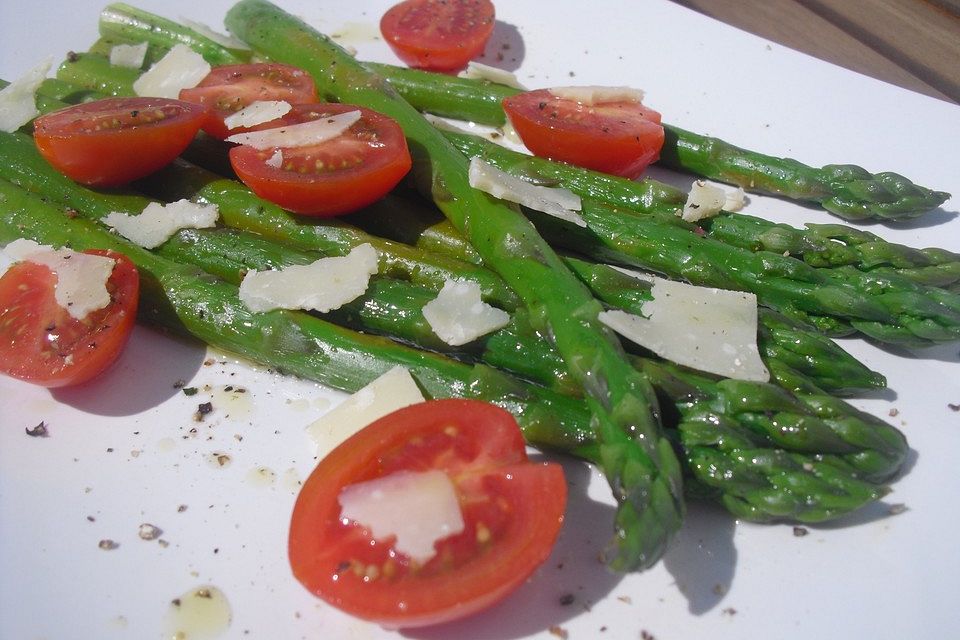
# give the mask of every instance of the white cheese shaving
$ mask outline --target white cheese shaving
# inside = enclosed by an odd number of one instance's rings
[[[355,523],[369,530],[377,541],[395,537],[394,549],[406,555],[419,564],[425,563],[436,555],[435,542],[464,531],[465,525],[453,483],[445,472],[436,469],[422,472],[400,471],[378,478],[344,487],[338,497],[343,521]]]
[[[422,310],[424,317],[436,335],[451,346],[460,346],[507,325],[510,319],[509,314],[482,301],[480,287],[476,282],[468,280],[455,281],[446,280],[437,297],[424,305]]]
[[[46,266],[54,273],[57,279],[55,287],[55,301],[74,318],[82,320],[91,312],[104,308],[110,304],[111,299],[106,284],[116,263],[112,258],[73,251],[69,249],[57,249],[25,239],[17,239],[7,245],[4,251],[14,262],[27,261]]]
[[[282,150],[278,148],[274,152],[264,163],[268,166],[279,169],[282,165],[283,161],[283,157]]]
[[[10,134],[29,122],[39,114],[36,104],[36,92],[40,85],[46,77],[53,63],[53,58],[49,57],[12,82],[0,91],[0,130]]]
[[[366,386],[362,388],[308,426],[307,432],[317,445],[317,457],[321,459],[341,443],[377,419],[406,406],[423,402],[425,398],[408,370],[398,365],[389,370]]]
[[[744,189],[738,186],[735,190],[726,192],[723,210],[727,211],[736,212],[742,210],[746,203],[746,195]]]
[[[693,182],[686,202],[680,214],[682,219],[689,222],[696,222],[702,219],[714,216],[722,210],[727,200],[727,194],[722,188],[708,184],[700,179]]]
[[[241,127],[252,127],[281,117],[290,111],[292,107],[287,101],[257,101],[253,102],[239,111],[223,119],[227,129],[233,129]]]
[[[475,156],[470,163],[468,177],[470,186],[502,199],[522,205],[583,227],[588,225],[577,212],[582,208],[581,198],[567,189],[535,185],[510,175]]]
[[[645,94],[642,90],[626,87],[578,86],[580,87],[557,87],[548,89],[549,93],[558,98],[572,100],[587,106],[613,102],[642,102]]]
[[[360,111],[352,111],[303,123],[251,132],[235,134],[225,139],[230,142],[251,146],[259,150],[281,147],[290,148],[314,145],[339,136],[360,119]]]
[[[201,205],[184,199],[165,205],[155,202],[148,204],[140,214],[132,215],[120,212],[111,212],[100,220],[112,228],[123,237],[145,248],[151,249],[161,245],[180,229],[191,228],[207,228],[215,226],[219,214],[217,205]]]
[[[200,55],[184,44],[177,44],[162,58],[136,80],[132,86],[137,96],[160,97],[176,99],[182,89],[195,87],[210,73],[211,67]]]
[[[135,45],[127,44],[118,44],[113,46],[110,51],[109,57],[110,65],[127,68],[140,69],[143,65],[149,46],[147,42],[143,42]]]
[[[458,74],[461,78],[485,80],[499,84],[508,86],[523,90],[527,89],[519,81],[515,74],[499,68],[477,62],[470,61],[465,69]]]
[[[599,320],[621,335],[664,358],[685,366],[731,378],[754,381],[769,381],[769,373],[760,357],[757,342],[757,307],[755,294],[702,287],[651,276],[641,278],[654,282],[651,292],[653,300],[644,304],[642,311],[647,317],[630,314],[621,310],[604,311],[599,314]]]
[[[252,312],[263,312],[279,308],[313,310],[324,312],[336,309],[363,294],[367,288],[370,276],[378,272],[377,252],[371,245],[367,243],[355,247],[347,256],[322,258],[308,265],[296,265],[279,270],[265,271],[249,270],[238,288],[240,299]]]
[[[249,51],[250,47],[244,42],[232,36],[217,32],[205,24],[188,19],[181,16],[179,19],[180,23],[188,27],[199,34],[227,48],[238,50]]]

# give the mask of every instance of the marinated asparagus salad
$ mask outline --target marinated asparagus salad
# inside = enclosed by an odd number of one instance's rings
[[[359,395],[328,417],[340,444],[323,455],[296,502],[289,529],[288,558],[295,578],[324,601],[361,618],[396,628],[429,625],[468,616],[499,601],[525,581],[548,556],[563,523],[568,488],[560,465],[529,460],[525,446],[584,459],[604,473],[617,506],[608,544],[596,549],[615,572],[640,571],[659,562],[683,522],[687,499],[716,501],[737,518],[758,522],[818,523],[838,518],[884,497],[907,457],[908,443],[898,429],[841,399],[885,386],[886,380],[831,340],[856,335],[884,345],[918,347],[960,341],[960,254],[894,244],[869,231],[839,223],[794,227],[739,212],[745,190],[813,203],[849,221],[911,219],[939,206],[950,196],[896,175],[840,164],[818,168],[761,154],[666,124],[636,88],[583,86],[524,89],[511,75],[475,62],[493,31],[495,11],[489,0],[404,0],[381,17],[382,36],[410,68],[361,61],[306,23],[264,0],[240,0],[224,17],[229,36],[115,3],[100,13],[100,39],[59,64],[52,79],[43,65],[5,86],[0,105],[0,240],[15,263],[0,279],[0,367],[7,375],[50,387],[80,384],[108,369],[128,341],[134,318],[288,373]],[[688,193],[643,175],[651,163],[739,187],[724,190],[699,180]],[[452,119],[501,128],[491,137],[465,133]]]

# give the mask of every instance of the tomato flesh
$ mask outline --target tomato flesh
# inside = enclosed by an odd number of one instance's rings
[[[394,627],[412,627],[441,623],[472,614],[493,604],[522,584],[548,556],[562,523],[566,499],[566,484],[560,465],[528,462],[519,428],[510,414],[494,405],[472,400],[438,400],[411,406],[388,415],[357,433],[324,458],[304,485],[293,512],[288,550],[294,574],[308,589],[331,604],[358,617]],[[343,522],[337,496],[343,487],[400,471],[423,471],[437,468],[447,473],[455,488],[465,526],[463,532],[435,541],[436,556],[419,565],[393,547],[394,536],[376,540],[362,523]]]
[[[206,107],[171,99],[141,98],[109,98],[72,106],[37,118],[34,125],[34,138],[38,149],[45,159],[62,173],[82,184],[100,187],[119,186],[150,174],[168,164],[188,146],[206,119]]]
[[[489,0],[407,0],[394,6],[385,13],[380,22],[381,33],[398,57],[410,66],[433,71],[457,71],[482,52],[493,31],[495,20],[495,8]]]
[[[116,252],[92,250],[88,252],[117,260],[107,284],[111,300],[107,307],[92,312],[82,319],[73,318],[54,298],[56,276],[48,267],[25,261],[11,266],[0,279],[0,372],[29,382],[48,387],[59,387],[83,383],[102,373],[119,357],[132,331],[138,305],[139,277],[136,268],[128,258]]]
[[[318,103],[296,106],[279,120],[255,129],[278,127],[320,119],[333,115],[359,110],[362,118],[341,135],[321,143],[307,146],[279,148],[282,160],[279,167],[267,164],[278,149],[258,150],[250,146],[239,145],[230,150],[231,164],[240,179],[259,196],[293,212],[307,215],[330,216],[352,212],[376,201],[388,193],[409,172],[412,162],[402,129],[391,118],[368,109],[351,105]]]
[[[181,90],[179,98],[185,101],[200,104],[210,108],[209,115],[202,128],[209,135],[221,139],[233,134],[249,130],[245,127],[227,129],[224,119],[257,101],[285,101],[291,104],[317,103],[317,92],[312,77],[306,72],[296,67],[277,63],[257,63],[251,64],[225,65],[213,68],[208,76],[195,87]]]
[[[633,179],[641,175],[647,166],[658,159],[664,140],[664,133],[660,114],[638,102],[620,101],[586,105],[574,100],[558,97],[545,89],[521,93],[505,99],[503,105],[511,123],[528,149],[536,155],[602,172]]]

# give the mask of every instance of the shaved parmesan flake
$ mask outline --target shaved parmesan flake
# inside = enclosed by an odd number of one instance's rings
[[[140,214],[132,216],[122,212],[111,212],[100,220],[125,238],[145,248],[154,248],[162,244],[180,229],[191,228],[207,228],[215,226],[219,213],[216,205],[200,205],[183,199],[166,205],[155,202],[148,204]]]
[[[737,379],[755,381],[769,381],[769,373],[759,356],[757,341],[757,307],[755,294],[695,286],[656,277],[641,277],[654,283],[651,292],[654,299],[643,306],[644,317],[617,310],[600,312],[599,320],[626,338],[668,360],[702,371]]]
[[[184,44],[177,44],[162,58],[132,84],[135,92],[138,96],[159,97],[177,99],[181,89],[196,87],[209,73],[212,68],[200,55]]]
[[[280,147],[291,148],[314,145],[339,136],[360,119],[360,111],[351,111],[317,120],[259,131],[235,134],[225,139],[230,142],[251,146],[256,149],[261,150]]]
[[[372,536],[379,540],[395,537],[394,550],[409,556],[415,563],[424,564],[436,555],[435,542],[464,531],[465,525],[453,483],[445,472],[436,469],[422,472],[400,471],[375,479],[346,486],[342,489],[338,498],[342,520],[355,523],[369,530]]]
[[[291,105],[285,101],[256,101],[237,112],[225,118],[224,123],[229,130],[241,127],[250,127],[280,118],[291,110]]]
[[[485,80],[499,84],[512,87],[523,90],[526,89],[519,81],[515,74],[499,68],[472,61],[469,61],[467,67],[458,75],[463,78]]]
[[[585,228],[587,224],[577,212],[582,208],[581,197],[566,189],[535,185],[510,175],[475,156],[470,163],[468,177],[470,186],[502,199],[519,204],[564,220]]]
[[[183,17],[179,18],[180,23],[186,26],[201,35],[227,48],[238,50],[250,51],[250,47],[242,41],[232,36],[220,33],[212,29],[207,25],[203,23],[193,21]]]
[[[10,134],[29,122],[39,114],[35,100],[36,91],[47,75],[54,60],[50,57],[31,69],[21,77],[11,83],[0,91],[0,130]]]
[[[249,270],[240,285],[239,293],[240,299],[253,312],[263,312],[278,308],[314,310],[324,312],[336,309],[363,294],[367,288],[370,276],[378,272],[377,254],[372,245],[366,243],[356,247],[346,256],[322,258],[308,265],[294,265],[281,270],[265,271]]]
[[[563,99],[572,100],[587,106],[613,102],[642,102],[645,94],[642,90],[626,87],[579,86],[581,87],[558,87],[547,89],[553,96]]]
[[[689,222],[696,222],[702,219],[714,216],[722,210],[727,200],[727,194],[722,188],[710,185],[701,180],[697,180],[692,185],[686,202],[680,214],[682,219]]]
[[[135,45],[125,44],[114,45],[110,51],[109,58],[111,66],[116,66],[136,69],[140,69],[143,65],[149,45],[146,41]]]
[[[394,411],[407,406],[423,402],[425,398],[407,368],[398,365],[389,370],[366,386],[362,388],[308,426],[306,431],[318,446],[317,457],[322,458],[344,441],[374,421]]]
[[[69,249],[57,249],[25,239],[16,239],[3,250],[14,262],[27,261],[46,266],[56,275],[55,301],[74,318],[82,320],[91,312],[104,308],[110,304],[111,298],[106,286],[116,261],[108,257],[76,252]]]
[[[283,161],[283,155],[281,149],[277,148],[274,152],[264,163],[268,166],[279,169],[282,165]]]
[[[476,282],[468,280],[457,281],[447,280],[436,298],[425,305],[422,310],[424,317],[436,335],[451,346],[460,346],[507,325],[510,319],[509,314],[482,301],[480,287]]]
[[[742,210],[746,202],[746,195],[744,189],[738,186],[735,190],[726,192],[723,210],[727,211],[736,212]]]

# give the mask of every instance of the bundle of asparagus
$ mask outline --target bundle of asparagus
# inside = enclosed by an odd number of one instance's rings
[[[651,181],[629,183],[503,152],[476,139],[438,132],[373,71],[383,72],[400,88],[407,73],[376,65],[364,66],[298,20],[261,0],[243,0],[227,15],[229,28],[264,55],[305,68],[317,79],[322,95],[370,106],[396,118],[414,143],[417,182],[448,219],[414,241],[440,240],[448,256],[385,239],[342,223],[306,223],[259,199],[236,182],[180,161],[137,187],[168,202],[183,197],[218,204],[225,230],[182,232],[153,253],[125,243],[94,222],[110,211],[139,212],[148,200],[137,194],[101,194],[75,185],[44,165],[24,134],[6,134],[0,145],[1,241],[22,237],[77,247],[111,247],[128,254],[146,276],[146,318],[256,360],[351,391],[396,363],[407,365],[432,397],[470,394],[513,410],[531,444],[569,452],[597,463],[609,479],[618,503],[616,547],[609,560],[618,569],[644,568],[658,560],[681,521],[684,479],[688,493],[712,495],[738,516],[754,520],[789,519],[812,522],[833,518],[879,498],[903,461],[907,443],[896,429],[824,393],[878,386],[883,380],[809,327],[837,336],[856,331],[894,344],[927,344],[960,338],[960,306],[952,293],[926,284],[951,285],[958,262],[949,252],[907,250],[840,226],[800,231],[728,214],[704,225],[703,235],[672,215],[684,195]],[[627,355],[595,318],[602,304],[640,313],[650,287],[599,263],[554,253],[567,242],[594,260],[611,259],[697,282],[755,291],[770,310],[761,311],[761,348],[778,386],[718,379],[642,355]],[[297,312],[249,313],[237,299],[235,285],[243,271],[310,262],[320,255],[337,255],[368,241],[377,249],[382,273],[365,295],[324,319]],[[516,211],[468,187],[463,150],[540,182],[559,183],[584,192],[587,229],[581,236],[531,211],[536,229]],[[465,278],[480,282],[486,299],[514,312],[511,325],[466,349],[452,350],[427,331],[419,310],[445,279]],[[944,195],[886,177],[877,179],[890,190],[867,203],[853,196],[879,192],[854,170],[830,170],[816,177],[791,165],[814,189],[801,195],[856,217],[868,210],[890,216],[938,204]],[[245,58],[184,27],[123,5],[111,5],[102,15],[101,30],[107,38],[153,42],[157,53],[177,42],[187,43],[215,63],[234,62]],[[61,83],[46,83],[48,98],[83,99],[89,90],[127,94],[133,78],[91,53],[74,56],[60,70]],[[491,84],[449,81],[488,101]],[[444,108],[418,102],[414,88],[400,90],[416,106],[444,114]],[[378,204],[392,212],[404,206],[399,197]],[[788,245],[805,263],[782,255],[778,248]],[[658,402],[668,403],[673,417],[666,423]],[[227,314],[243,319],[239,326],[218,321]],[[861,182],[841,185],[841,175]],[[508,238],[515,251],[501,250]],[[740,223],[749,235],[730,229]]]

